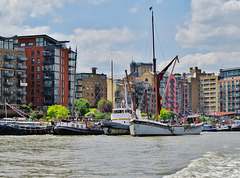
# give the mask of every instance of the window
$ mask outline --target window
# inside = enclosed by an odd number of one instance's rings
[[[93,84],[93,81],[91,81],[91,84]]]
[[[31,74],[31,79],[34,79],[34,74]]]
[[[33,104],[34,100],[34,97],[31,97],[31,101]]]
[[[37,97],[37,103],[39,103],[39,97]]]
[[[37,70],[39,73],[40,69],[40,66],[37,66]]]
[[[93,87],[91,87],[91,90],[93,90]]]
[[[31,62],[32,62],[33,65],[34,63],[34,59],[33,57]]]
[[[34,66],[32,66],[31,69],[32,72],[34,72]]]
[[[32,88],[31,93],[31,95],[34,95],[34,90]]]
[[[2,56],[2,53],[0,51],[0,56]]]
[[[40,52],[41,51],[37,50],[37,56],[40,56]]]
[[[37,74],[37,79],[40,79],[40,74]]]
[[[37,58],[37,64],[40,64],[40,58]]]
[[[38,80],[37,82],[37,86],[40,86],[40,82]]]
[[[88,90],[89,90],[89,87],[85,88]]]
[[[65,65],[65,59],[62,59],[62,65]]]
[[[31,82],[31,87],[34,87],[34,81]]]
[[[39,93],[39,89],[38,88],[36,94],[39,95],[40,91]]]
[[[93,75],[91,75],[92,80],[93,79]]]
[[[32,50],[31,55],[34,56],[34,51],[33,52]]]
[[[62,83],[62,88],[64,88],[64,84],[65,85],[63,81]]]
[[[89,81],[85,82],[88,84],[89,84]]]

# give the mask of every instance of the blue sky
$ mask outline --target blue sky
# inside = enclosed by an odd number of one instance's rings
[[[77,72],[91,72],[90,68],[94,66],[98,68],[97,73],[110,73],[110,60],[114,60],[114,75],[124,74],[125,69],[129,70],[129,65],[132,60],[139,62],[152,62],[151,19],[151,13],[148,7],[153,6],[155,22],[155,41],[156,47],[157,69],[160,70],[172,59],[179,54],[180,63],[176,65],[175,72],[188,72],[190,67],[198,67],[207,72],[213,72],[217,74],[220,68],[225,68],[240,67],[239,58],[240,60],[240,2],[236,0],[0,0],[1,5],[0,10],[0,19],[1,21],[0,36],[5,36],[42,34],[46,34],[58,40],[70,40],[69,46],[78,48],[78,55]]]

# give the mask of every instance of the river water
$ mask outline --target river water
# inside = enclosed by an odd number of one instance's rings
[[[102,135],[98,136],[56,136],[52,135],[30,136],[0,136],[0,177],[164,177],[168,178],[177,177],[240,177],[240,132],[226,132],[210,133],[204,132],[200,135],[194,136],[176,136],[154,137],[111,136]]]

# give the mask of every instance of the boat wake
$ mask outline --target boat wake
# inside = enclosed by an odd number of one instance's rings
[[[235,153],[231,153],[222,151],[214,152],[209,152],[206,154],[201,158],[194,160],[185,168],[180,171],[179,171],[174,174],[166,176],[163,177],[165,178],[169,178],[190,177],[226,177],[231,178],[240,177],[240,150],[238,149],[237,148]]]

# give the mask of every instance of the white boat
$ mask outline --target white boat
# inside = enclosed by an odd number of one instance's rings
[[[203,129],[204,125],[204,123],[200,123],[196,124],[193,121],[191,124],[173,125],[166,124],[156,121],[150,120],[145,120],[138,118],[133,118],[130,122],[130,134],[133,136],[153,136],[184,135],[197,135],[201,133]],[[154,74],[155,78],[154,81],[155,85],[156,101],[156,120],[158,119],[158,114],[161,109],[160,95],[159,90],[160,86],[160,82],[162,79],[164,74],[173,62],[174,62],[174,66],[177,60],[178,62],[178,56],[175,57],[158,75],[156,72],[156,61],[154,47],[154,39],[153,10],[152,12],[152,21],[153,43],[153,56]],[[186,123],[186,120],[184,120],[184,123]]]
[[[167,124],[156,121],[144,119],[132,119],[130,123],[130,134],[133,136],[168,136],[187,135],[198,135],[202,132],[204,124],[205,123],[200,123],[196,124],[194,123],[190,124],[174,125]]]
[[[240,120],[234,120],[232,125],[231,126],[231,130],[234,131],[240,131]]]
[[[119,106],[114,109],[113,108],[113,112],[111,115],[111,120],[109,121],[103,121],[101,127],[106,135],[129,135],[130,133],[129,127],[131,118],[132,119],[136,117],[134,116],[132,108],[127,107],[123,107],[121,106],[123,105]]]

